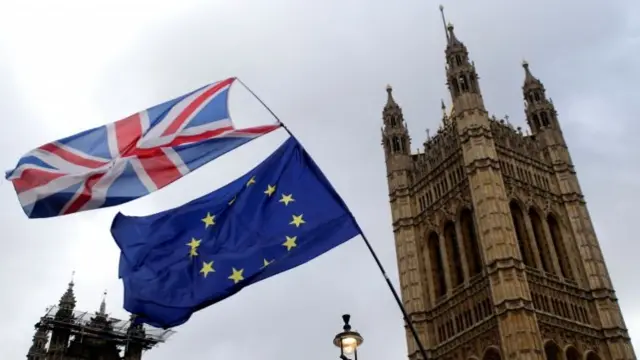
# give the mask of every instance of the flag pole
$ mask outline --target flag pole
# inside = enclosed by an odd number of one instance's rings
[[[385,269],[378,257],[370,242],[356,220],[353,214],[348,208],[346,204],[344,204],[351,218],[356,225],[365,244],[371,255],[375,261],[389,288],[395,298],[396,302],[402,313],[405,321],[410,330],[424,360],[428,360],[429,358],[416,330],[414,325],[409,316],[403,304],[401,299],[387,274]],[[238,78],[235,79],[269,112],[280,125],[292,138],[297,139],[293,133],[289,129],[259,96],[252,91],[247,85]]]

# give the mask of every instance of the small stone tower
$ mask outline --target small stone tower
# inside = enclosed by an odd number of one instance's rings
[[[56,311],[54,317],[55,321],[61,323],[69,323],[73,321],[73,314],[75,309],[76,301],[74,291],[74,283],[73,279],[68,285],[67,289],[61,297]],[[49,355],[53,358],[59,358],[65,352],[70,340],[72,330],[67,327],[61,326],[52,329],[51,341],[49,347]]]
[[[547,96],[543,83],[532,74],[526,61],[523,89],[526,119],[531,135],[513,127],[507,118],[501,120],[489,114],[485,107],[475,66],[464,43],[455,34],[453,25],[445,23],[446,44],[445,52],[447,84],[451,95],[452,111],[444,111],[441,128],[424,142],[424,152],[410,153],[411,140],[400,108],[387,87],[388,99],[383,111],[382,143],[385,155],[391,208],[403,302],[431,357],[437,359],[466,359],[632,360],[635,356],[602,255],[553,102]],[[421,356],[411,334],[407,333],[409,357],[417,360]]]
[[[106,291],[98,310],[94,313],[79,311],[75,310],[76,302],[74,291],[74,282],[70,281],[67,289],[60,299],[58,306],[51,307],[36,325],[36,331],[33,337],[33,342],[27,354],[27,360],[141,360],[143,352],[164,341],[174,333],[170,330],[162,330],[133,323],[133,318],[128,321],[123,321],[109,316],[106,311]]]
[[[46,329],[42,328],[37,328],[36,332],[33,338],[33,342],[31,346],[27,355],[27,360],[46,360],[47,350],[47,346],[49,339]]]

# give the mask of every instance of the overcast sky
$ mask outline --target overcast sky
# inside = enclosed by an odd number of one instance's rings
[[[385,85],[390,82],[412,132],[414,150],[425,140],[425,129],[438,127],[441,97],[451,103],[444,82],[444,35],[437,2],[417,0],[231,1],[22,1],[0,1],[0,167],[9,170],[23,153],[40,145],[126,116],[227,76],[239,76],[291,127],[356,214],[396,285],[397,277],[383,154],[380,144],[381,110],[386,100]],[[476,64],[487,109],[498,116],[509,114],[511,121],[524,126],[521,61],[526,58],[553,98],[631,335],[640,336],[639,273],[636,205],[640,199],[640,164],[638,107],[640,76],[640,2],[634,0],[582,1],[451,0],[445,3],[446,13]],[[340,315],[348,311],[365,339],[360,355],[363,360],[402,359],[406,354],[402,316],[360,237],[305,265],[253,286],[231,298],[198,313],[167,342],[145,355],[146,360],[197,359],[331,359],[339,354],[330,341],[341,328]],[[123,206],[50,219],[30,220],[22,212],[10,182],[0,182],[2,245],[0,253],[0,359],[22,359],[30,346],[34,326],[48,305],[57,303],[75,269],[78,309],[97,310],[104,290],[108,289],[108,311],[115,317],[127,317],[122,308],[122,286],[117,277],[118,249],[107,230],[116,211],[139,216],[177,206],[221,186],[250,169],[283,141],[283,133],[268,135],[215,161],[163,190]],[[274,120],[237,84],[231,91],[231,114],[239,127],[270,123]]]

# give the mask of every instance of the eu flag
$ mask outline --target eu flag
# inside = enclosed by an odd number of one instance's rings
[[[213,192],[179,207],[148,216],[136,217],[117,214],[110,230],[121,251],[120,273],[125,289],[124,309],[137,315],[141,321],[157,327],[167,328],[183,324],[196,311],[225,299],[252,284],[303,264],[360,234],[360,229],[343,201],[310,156],[294,138],[290,137],[264,161],[244,176]]]

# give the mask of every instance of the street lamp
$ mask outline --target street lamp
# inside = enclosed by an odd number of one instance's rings
[[[357,360],[357,348],[363,343],[363,339],[361,335],[356,331],[352,331],[349,323],[350,319],[350,315],[345,313],[342,317],[344,322],[343,331],[336,335],[333,342],[335,346],[340,347],[340,360],[352,360],[346,356],[353,354],[354,357],[353,360]]]

